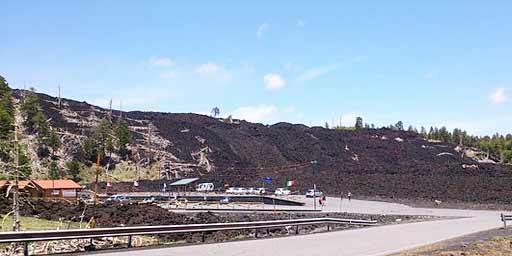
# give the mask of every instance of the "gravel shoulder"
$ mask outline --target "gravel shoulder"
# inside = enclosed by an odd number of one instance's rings
[[[512,229],[504,229],[500,228],[481,232],[474,233],[472,234],[422,247],[392,255],[390,256],[469,256],[486,255],[491,256],[512,255]]]

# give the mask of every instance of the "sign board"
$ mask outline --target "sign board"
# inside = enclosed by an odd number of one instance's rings
[[[272,178],[271,176],[265,176],[263,179],[263,181],[267,183],[271,183],[273,179]]]

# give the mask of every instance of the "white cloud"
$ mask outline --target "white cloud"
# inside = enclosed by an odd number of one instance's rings
[[[268,30],[270,26],[269,24],[265,22],[265,23],[262,24],[258,27],[257,32],[256,34],[258,39],[260,39],[263,35],[264,32],[268,31]]]
[[[507,96],[504,88],[500,87],[502,88],[497,88],[489,95],[490,99],[493,104],[501,104],[507,101]]]
[[[356,119],[356,118],[362,116],[354,112],[347,112],[349,113],[344,113],[341,117],[341,125],[345,127],[352,127],[355,125]]]
[[[174,65],[174,63],[171,59],[164,57],[154,57],[150,58],[149,62],[152,66],[163,67],[168,67]]]
[[[176,77],[176,73],[173,71],[164,71],[160,73],[160,77],[166,79],[171,79]]]
[[[271,105],[261,105],[257,106],[249,106],[241,107],[235,110],[232,115],[235,118],[245,120],[251,122],[270,122],[276,120],[278,116],[278,110],[275,106]]]
[[[307,25],[308,22],[304,20],[300,19],[298,20],[297,21],[297,26],[301,27],[305,27],[303,26]]]
[[[196,73],[200,74],[200,75],[218,80],[226,81],[230,81],[232,77],[232,75],[223,67],[211,62],[207,62],[209,63],[199,65],[196,69]]]
[[[308,81],[324,75],[336,70],[339,66],[338,64],[332,64],[324,66],[311,68],[305,71],[305,72],[298,76],[297,81],[302,82]]]
[[[263,78],[263,80],[267,89],[272,90],[279,89],[285,86],[285,82],[283,78],[278,74],[266,74]]]

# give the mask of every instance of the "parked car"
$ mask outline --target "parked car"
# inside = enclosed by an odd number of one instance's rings
[[[260,195],[265,193],[265,188],[259,187],[261,188],[256,188],[255,190],[255,194],[256,194]]]
[[[237,188],[235,187],[229,187],[226,191],[226,193],[235,194],[237,192]]]
[[[248,190],[246,188],[242,187],[238,187],[237,186],[236,191],[235,193],[240,194],[247,194],[248,192]]]
[[[275,195],[282,196],[284,195],[288,195],[292,192],[288,189],[284,188],[277,188],[274,193]]]
[[[323,192],[319,191],[321,190],[315,189],[317,190],[312,189],[308,189],[305,194],[307,198],[315,197],[319,197],[323,196]]]
[[[115,202],[128,203],[129,201],[129,200],[126,196],[122,195],[114,195],[110,196],[107,200],[107,202]]]
[[[140,204],[150,204],[156,202],[156,201],[155,197],[151,197],[149,198],[144,198],[143,201],[140,202]]]
[[[259,194],[259,192],[257,188],[251,187],[247,189],[247,193],[250,194]]]
[[[212,183],[200,183],[196,185],[196,191],[199,192],[210,192],[214,190],[214,184]]]
[[[229,197],[225,197],[223,198],[218,202],[221,204],[228,204],[230,201]]]
[[[258,188],[259,194],[262,195],[269,194],[273,194],[274,192],[275,191],[269,188]]]

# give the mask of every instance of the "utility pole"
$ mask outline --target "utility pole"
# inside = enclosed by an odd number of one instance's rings
[[[109,102],[109,106],[108,117],[110,122],[112,122],[112,99],[111,98]]]
[[[151,132],[152,125],[150,121],[148,124],[148,142],[149,158],[150,163],[152,159],[151,158],[152,153],[151,146],[151,139],[152,133],[151,135],[152,130]]]
[[[343,192],[341,192],[340,197],[340,201],[339,212],[343,211],[342,210],[343,195]]]
[[[59,81],[58,88],[58,106],[60,110],[62,108],[61,97],[61,85]]]
[[[13,200],[13,204],[14,216],[15,218],[13,224],[13,231],[19,231],[20,229],[20,223],[19,202],[19,149],[17,133],[17,126],[15,122],[14,141],[14,148],[15,152],[14,156],[15,172],[15,182]]]
[[[93,214],[91,222],[91,226],[93,229],[96,225],[96,208],[98,201],[98,189],[99,175],[101,170],[100,167],[100,154],[98,151],[97,156],[96,166],[95,181],[95,186],[93,196]]]
[[[313,182],[314,180],[313,189],[313,197],[314,205],[314,209],[315,211],[317,207],[316,206],[316,190],[317,192],[316,186],[315,179],[316,181],[315,174],[315,166],[317,163],[316,159],[315,161],[314,159],[312,162],[311,160],[313,175]]]

